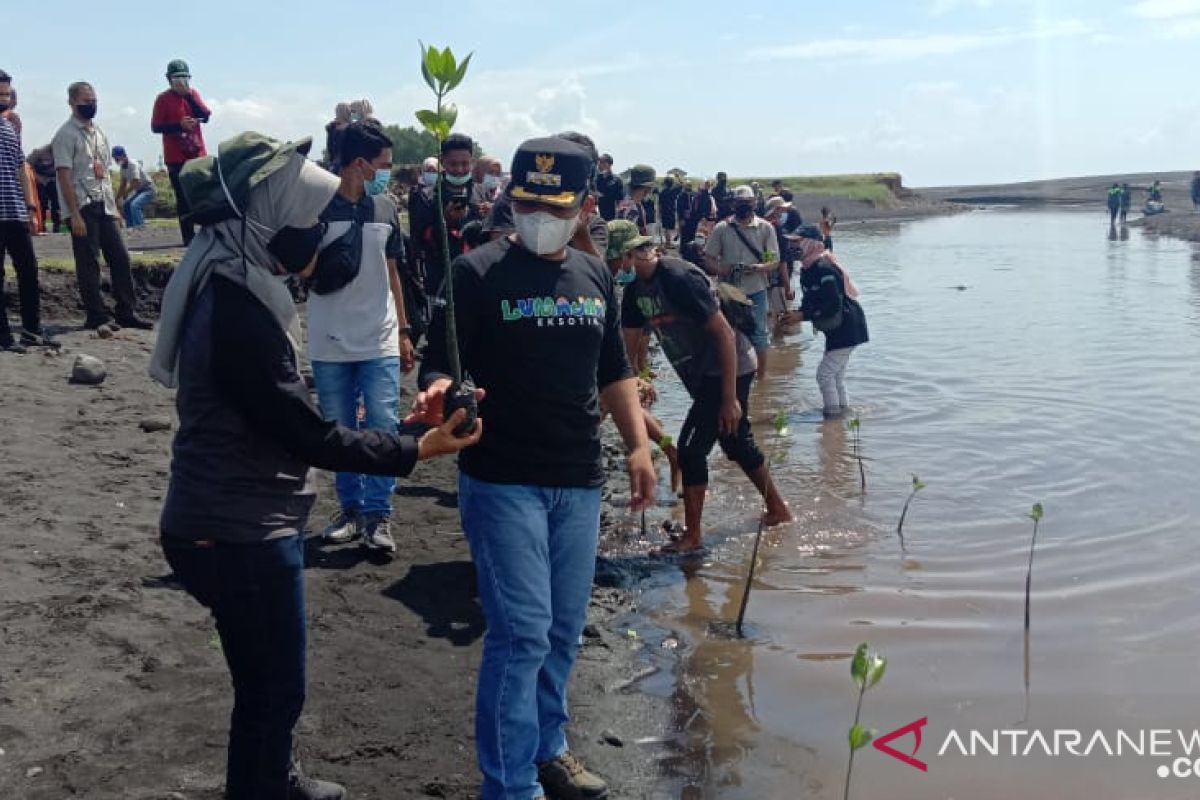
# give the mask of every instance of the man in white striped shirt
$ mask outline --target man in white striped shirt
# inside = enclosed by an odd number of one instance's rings
[[[26,171],[19,136],[10,121],[0,115],[0,252],[11,255],[16,273],[21,307],[22,327],[19,331],[20,340],[14,339],[5,310],[4,292],[3,258],[0,254],[0,351],[24,352],[26,346],[51,345],[52,341],[43,336],[40,324],[38,265],[32,242],[35,224],[32,212],[36,208],[37,196]],[[11,76],[0,69],[0,114],[11,106],[13,93]]]

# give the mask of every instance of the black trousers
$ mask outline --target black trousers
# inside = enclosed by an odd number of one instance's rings
[[[194,237],[194,227],[193,223],[184,219],[185,215],[190,212],[190,206],[182,189],[179,179],[179,174],[184,164],[167,164],[167,168],[170,182],[175,195],[178,220],[180,230],[184,246],[188,246]]]
[[[749,392],[756,373],[751,372],[736,378],[736,393],[743,412],[736,433],[720,435],[720,413],[723,391],[722,378],[706,376],[693,394],[693,402],[680,432],[678,450],[684,487],[708,485],[707,459],[714,445],[718,442],[726,456],[748,473],[755,471],[765,462],[765,457],[754,441],[749,418]]]
[[[28,224],[20,221],[0,221],[0,345],[10,345],[13,341],[6,310],[4,258],[5,253],[11,256],[16,274],[21,308],[22,327],[32,333],[40,332],[40,302],[37,261]]]
[[[99,256],[101,252],[109,268],[118,321],[135,314],[135,296],[129,257],[116,219],[106,215],[103,202],[96,202],[79,209],[88,230],[85,237],[72,236],[72,246],[80,295],[89,320],[101,319],[107,316],[100,289],[100,271]]]
[[[38,183],[39,202],[42,208],[43,220],[43,231],[47,228],[46,220],[52,222],[52,232],[58,232],[62,221],[56,181],[52,180],[46,183]]]

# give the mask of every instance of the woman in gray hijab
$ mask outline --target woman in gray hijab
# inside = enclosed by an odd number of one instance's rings
[[[341,786],[304,777],[292,759],[292,732],[304,702],[306,631],[303,582],[303,531],[315,497],[310,467],[381,475],[406,476],[418,460],[453,453],[479,441],[481,426],[461,439],[453,434],[462,412],[417,439],[376,430],[354,431],[324,420],[312,402],[295,358],[300,334],[296,309],[281,276],[302,271],[314,261],[321,232],[317,216],[337,191],[338,179],[305,158],[309,142],[287,146],[250,133],[222,144],[222,155],[202,166],[213,171],[236,216],[201,228],[167,287],[151,375],[175,388],[180,427],[174,441],[170,484],[161,520],[162,548],[182,586],[213,613],[234,688],[225,795],[228,800],[335,800],[345,795]],[[250,178],[235,169],[254,156],[264,164]],[[221,167],[228,176],[243,175],[243,183],[227,186]],[[245,197],[244,210],[236,207],[237,196]]]

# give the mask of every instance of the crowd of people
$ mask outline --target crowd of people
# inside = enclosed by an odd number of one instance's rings
[[[163,296],[150,375],[175,391],[179,422],[161,525],[162,550],[181,583],[214,617],[235,690],[225,779],[228,799],[340,798],[343,788],[304,776],[292,756],[292,732],[304,702],[306,648],[302,543],[314,499],[310,467],[334,471],[338,513],[321,534],[329,545],[355,543],[385,557],[398,549],[389,525],[394,481],[421,459],[459,453],[459,510],[475,567],[487,626],[476,699],[476,746],[485,798],[603,798],[608,788],[568,747],[566,689],[583,630],[599,534],[602,466],[599,424],[610,416],[626,447],[632,510],[654,502],[657,482],[650,446],[663,449],[684,502],[685,528],[654,553],[683,559],[704,552],[702,519],[711,449],[718,444],[761,494],[767,527],[793,519],[755,439],[749,410],[752,384],[766,379],[772,333],[808,320],[827,340],[817,377],[826,418],[841,418],[849,410],[844,378],[850,354],[869,337],[856,286],[832,252],[833,214],[823,208],[819,226],[805,223],[786,185],[731,184],[724,172],[699,184],[637,163],[623,180],[588,136],[571,131],[523,142],[508,161],[478,153],[472,137],[455,132],[421,166],[416,186],[398,187],[391,141],[367,99],[337,105],[320,164],[310,158],[311,140],[286,143],[249,131],[223,143],[218,157],[207,156],[202,130],[212,115],[191,82],[187,63],[172,60],[153,111],[187,249]],[[138,316],[120,221],[139,226],[155,189],[142,168],[99,127],[96,88],[78,81],[66,90],[70,114],[46,151],[24,156],[12,111],[12,77],[0,71],[0,241],[16,265],[23,325],[14,339],[2,314],[1,347],[54,346],[39,320],[34,212],[44,206],[40,181],[49,157],[59,210],[70,229],[86,328],[151,325]],[[649,409],[663,385],[652,384],[649,338],[655,336],[692,404],[676,440]],[[478,421],[446,401],[466,376],[474,382]],[[419,393],[410,415],[401,419],[401,376],[418,368]],[[103,305],[99,254],[110,269],[115,315]],[[311,362],[315,403],[298,364],[302,341]],[[306,299],[307,338],[298,323],[297,292]]]

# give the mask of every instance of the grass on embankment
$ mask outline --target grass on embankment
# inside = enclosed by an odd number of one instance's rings
[[[810,194],[822,194],[870,203],[878,207],[893,207],[898,201],[893,187],[901,187],[901,176],[897,173],[866,173],[862,174],[797,176],[739,177],[730,179],[730,185],[748,184],[752,181],[758,181],[766,193],[771,194],[771,183],[777,179],[797,195]]]

